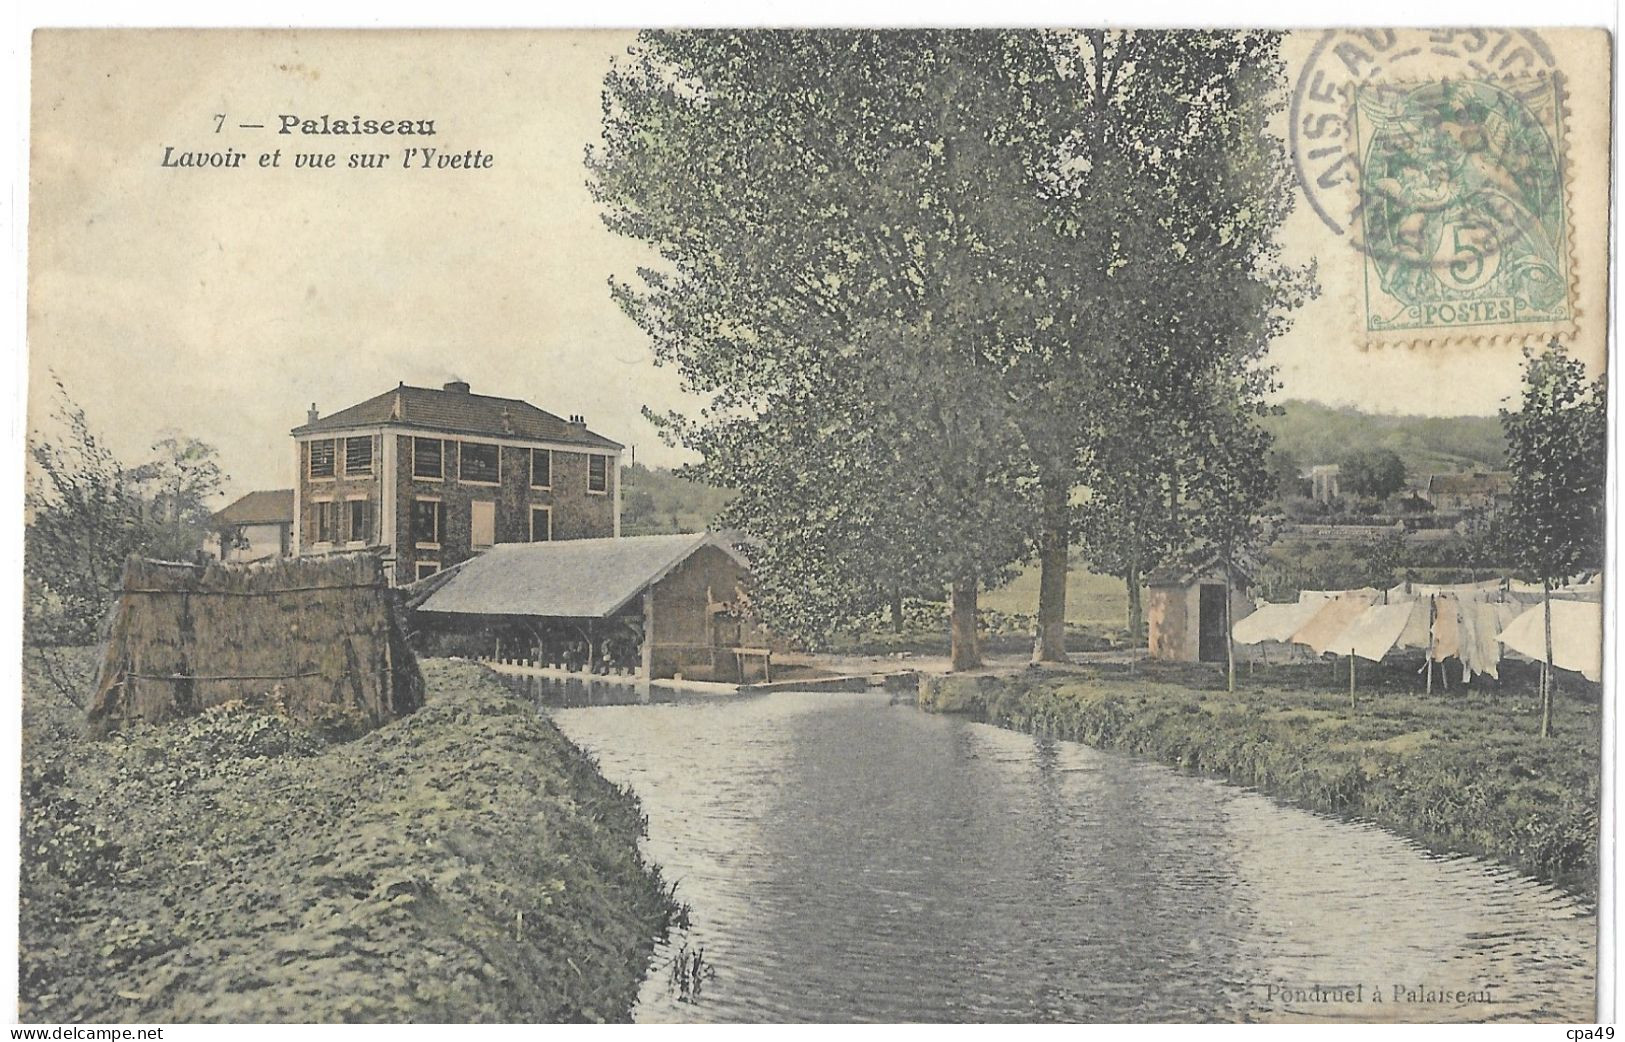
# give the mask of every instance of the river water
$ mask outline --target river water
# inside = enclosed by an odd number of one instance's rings
[[[1594,1017],[1595,915],[1560,892],[1476,859],[1435,856],[1383,830],[1287,807],[1255,792],[1120,755],[924,712],[882,693],[779,693],[725,698],[660,694],[644,705],[580,704],[634,698],[629,688],[552,689],[553,718],[615,781],[634,788],[650,818],[646,850],[690,908],[690,926],[660,948],[634,1014],[639,1021],[887,1021],[1588,1020]]]

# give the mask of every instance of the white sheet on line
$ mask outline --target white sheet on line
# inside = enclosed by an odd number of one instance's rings
[[[1602,605],[1598,602],[1559,600],[1551,601],[1552,623],[1552,664],[1556,667],[1578,672],[1591,681],[1600,681],[1602,665]],[[1546,660],[1545,642],[1544,605],[1535,605],[1522,612],[1500,633],[1498,640],[1504,646],[1537,661]]]
[[[1300,601],[1287,603],[1266,603],[1260,606],[1251,614],[1237,622],[1233,628],[1232,635],[1236,642],[1245,645],[1253,645],[1268,641],[1285,642],[1311,617],[1321,609],[1323,602]]]
[[[1352,653],[1358,657],[1379,662],[1395,645],[1416,610],[1426,610],[1426,602],[1410,601],[1396,604],[1372,605],[1357,617],[1331,644],[1328,650]]]

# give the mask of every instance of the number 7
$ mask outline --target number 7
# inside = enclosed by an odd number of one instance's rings
[[[214,114],[214,118],[216,122],[216,126],[215,133],[220,133],[227,115],[223,114]]]

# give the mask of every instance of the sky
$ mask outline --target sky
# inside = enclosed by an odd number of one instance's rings
[[[669,466],[684,456],[660,443],[641,410],[694,409],[672,370],[655,367],[645,337],[610,301],[608,279],[632,277],[647,250],[606,230],[587,191],[583,151],[598,135],[602,75],[634,38],[626,31],[450,32],[60,32],[34,36],[28,335],[32,424],[49,410],[53,373],[120,457],[136,461],[168,429],[217,445],[232,494],[291,484],[293,448],[289,432],[313,405],[328,414],[404,382],[427,387],[462,378],[476,391],[525,399],[558,415],[583,414],[593,429],[633,447],[638,461]],[[1518,385],[1517,345],[1451,344],[1369,348],[1356,321],[1364,258],[1301,200],[1281,234],[1288,263],[1317,263],[1323,290],[1270,351],[1287,396],[1383,411],[1443,415],[1492,413]],[[1569,112],[1571,137],[1603,144],[1569,153],[1577,193],[1572,205],[1605,231],[1606,132],[1606,74],[1595,98],[1585,92],[1607,40],[1547,34],[1559,63],[1578,87]],[[435,138],[311,138],[276,133],[282,115],[436,120]],[[1605,244],[1576,240],[1582,311],[1577,347],[1585,358],[1602,357]],[[424,142],[449,152],[482,149],[493,161],[486,170],[401,169],[401,150]],[[245,157],[235,169],[164,167],[165,152],[240,150]],[[1296,33],[1285,43],[1289,82],[1302,75],[1317,34]],[[389,151],[384,170],[343,169],[351,151]],[[299,151],[335,151],[340,169],[295,168]],[[280,167],[260,168],[258,156],[280,148]]]

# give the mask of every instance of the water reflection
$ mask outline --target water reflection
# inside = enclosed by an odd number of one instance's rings
[[[552,711],[564,731],[594,754],[609,777],[636,789],[650,818],[648,850],[691,907],[692,926],[659,955],[636,1014],[643,1021],[1025,1021],[1349,1019],[1585,1019],[1591,1016],[1595,917],[1559,892],[1467,858],[1436,858],[1381,830],[1284,807],[1254,793],[1112,754],[927,714],[878,694],[774,694],[712,698],[670,692],[626,709],[564,708]],[[1489,994],[1492,1001],[1392,1002],[1392,987],[1412,982],[1432,992]],[[1313,986],[1359,984],[1360,1002],[1324,1002]],[[702,951],[697,989],[691,969]]]
[[[627,678],[611,679],[586,675],[566,677],[534,676],[499,673],[498,677],[520,696],[538,707],[563,708],[671,703],[715,696],[701,696],[657,684],[641,684]]]

